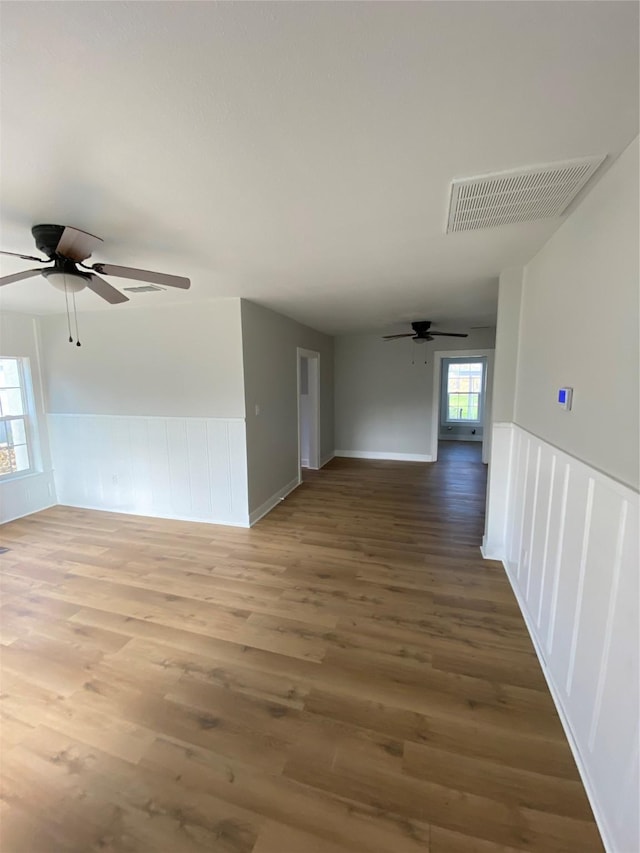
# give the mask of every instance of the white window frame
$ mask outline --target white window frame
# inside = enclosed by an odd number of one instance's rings
[[[484,421],[484,410],[487,379],[487,367],[486,358],[481,356],[475,357],[468,357],[464,356],[450,357],[445,356],[442,360],[441,422],[443,425],[460,426],[468,425],[477,427],[482,425]],[[448,388],[448,380],[449,366],[453,363],[459,363],[463,364],[478,363],[482,364],[482,376],[481,389],[478,393],[478,417],[474,419],[449,418],[449,412],[448,399],[449,395]]]
[[[23,420],[25,427],[26,448],[29,460],[29,468],[0,474],[0,483],[32,475],[37,471],[35,455],[36,451],[36,433],[35,414],[32,397],[31,379],[28,358],[7,354],[0,356],[0,358],[13,360],[17,361],[19,386],[21,395],[23,414],[19,415],[6,415],[0,414],[0,423],[8,423],[13,420]]]

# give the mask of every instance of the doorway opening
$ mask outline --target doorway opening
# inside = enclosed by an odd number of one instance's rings
[[[320,468],[320,353],[298,347],[297,351],[298,367],[297,373],[298,385],[298,449],[299,471],[301,478],[301,470],[305,468],[316,470]]]
[[[465,350],[434,352],[434,366],[431,435],[431,456],[433,461],[438,460],[438,442],[480,442],[482,463],[489,463],[491,411],[491,393],[493,377],[493,349],[487,350]]]

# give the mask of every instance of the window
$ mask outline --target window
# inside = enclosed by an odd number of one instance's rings
[[[482,422],[483,414],[483,400],[485,363],[483,359],[444,359],[443,364],[443,382],[446,393],[444,403],[444,419],[446,423],[471,423],[478,424]]]
[[[29,438],[30,428],[23,360],[16,358],[0,357],[0,477],[29,472],[32,468],[32,452]]]

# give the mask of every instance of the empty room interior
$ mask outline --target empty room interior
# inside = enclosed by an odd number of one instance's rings
[[[639,3],[625,0],[388,2],[191,2],[26,2],[0,1],[0,851],[9,853],[640,853],[639,713]]]

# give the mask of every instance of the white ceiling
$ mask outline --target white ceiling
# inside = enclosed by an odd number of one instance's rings
[[[69,224],[105,238],[94,259],[188,275],[193,289],[133,296],[131,305],[245,295],[330,333],[362,330],[425,317],[444,323],[482,324],[495,318],[496,278],[502,268],[528,260],[558,226],[558,219],[466,234],[444,235],[449,184],[453,178],[586,155],[617,156],[638,133],[638,4],[631,2],[225,2],[2,2],[0,243],[5,250],[35,252],[29,228],[39,222]],[[63,311],[62,296],[39,277],[1,288],[2,304],[8,310]],[[126,311],[129,305],[109,307],[91,293],[80,293],[78,308]],[[24,262],[2,259],[1,275],[24,269]]]

